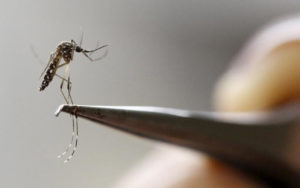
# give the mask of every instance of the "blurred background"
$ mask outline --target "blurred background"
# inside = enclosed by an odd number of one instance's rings
[[[44,67],[39,63],[30,50],[32,44],[39,56],[46,64],[51,53],[61,41],[73,39],[79,41],[82,31],[84,31],[83,48],[94,48],[98,40],[102,44],[109,44],[109,54],[104,60],[92,63],[80,54],[76,54],[71,65],[72,92],[75,103],[101,105],[142,105],[172,107],[195,110],[210,110],[211,96],[215,82],[250,35],[266,23],[285,15],[296,13],[300,7],[300,2],[296,0],[275,1],[271,0],[262,1],[258,0],[246,1],[235,0],[219,1],[215,0],[157,1],[138,0],[100,1],[87,0],[83,1],[64,1],[60,0],[44,1],[12,1],[1,1],[0,12],[1,33],[0,38],[1,67],[0,71],[1,97],[1,113],[0,142],[1,148],[0,163],[1,187],[34,187],[55,188],[70,187],[76,188],[83,187],[95,188],[100,187],[109,188],[152,148],[156,143],[129,135],[79,119],[79,146],[77,154],[70,163],[63,164],[63,160],[59,160],[55,157],[64,150],[71,138],[71,118],[63,113],[58,119],[53,114],[57,107],[64,102],[59,90],[60,80],[55,79],[44,92],[37,91],[42,81],[38,79]]]

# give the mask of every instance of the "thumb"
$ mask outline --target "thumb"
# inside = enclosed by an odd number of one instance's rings
[[[289,19],[265,28],[252,39],[235,60],[233,66],[219,81],[215,90],[214,103],[217,110],[226,111],[253,111],[269,109],[290,101],[298,100],[300,97],[300,17]]]

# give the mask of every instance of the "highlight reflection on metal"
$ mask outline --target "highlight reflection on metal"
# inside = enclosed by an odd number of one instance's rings
[[[294,105],[271,112],[251,113],[224,113],[204,112],[155,107],[148,107],[138,106],[134,107],[126,106],[101,106],[79,105],[61,105],[56,112],[57,117],[61,111],[72,114],[76,109],[76,116],[84,118],[105,125],[119,129],[136,135],[187,147],[202,151],[228,162],[273,185],[281,185],[287,187],[297,187],[300,183],[300,143],[296,142],[300,140],[300,105]]]

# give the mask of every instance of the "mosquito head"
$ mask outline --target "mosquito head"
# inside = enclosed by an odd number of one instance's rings
[[[83,51],[83,50],[80,46],[76,46],[75,51],[79,53]]]

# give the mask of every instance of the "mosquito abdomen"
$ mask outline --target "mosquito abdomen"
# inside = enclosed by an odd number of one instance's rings
[[[53,79],[53,78],[55,75],[59,61],[60,59],[58,58],[54,58],[54,59],[50,65],[49,66],[49,67],[46,72],[42,83],[40,89],[40,91],[43,91],[49,84]]]

